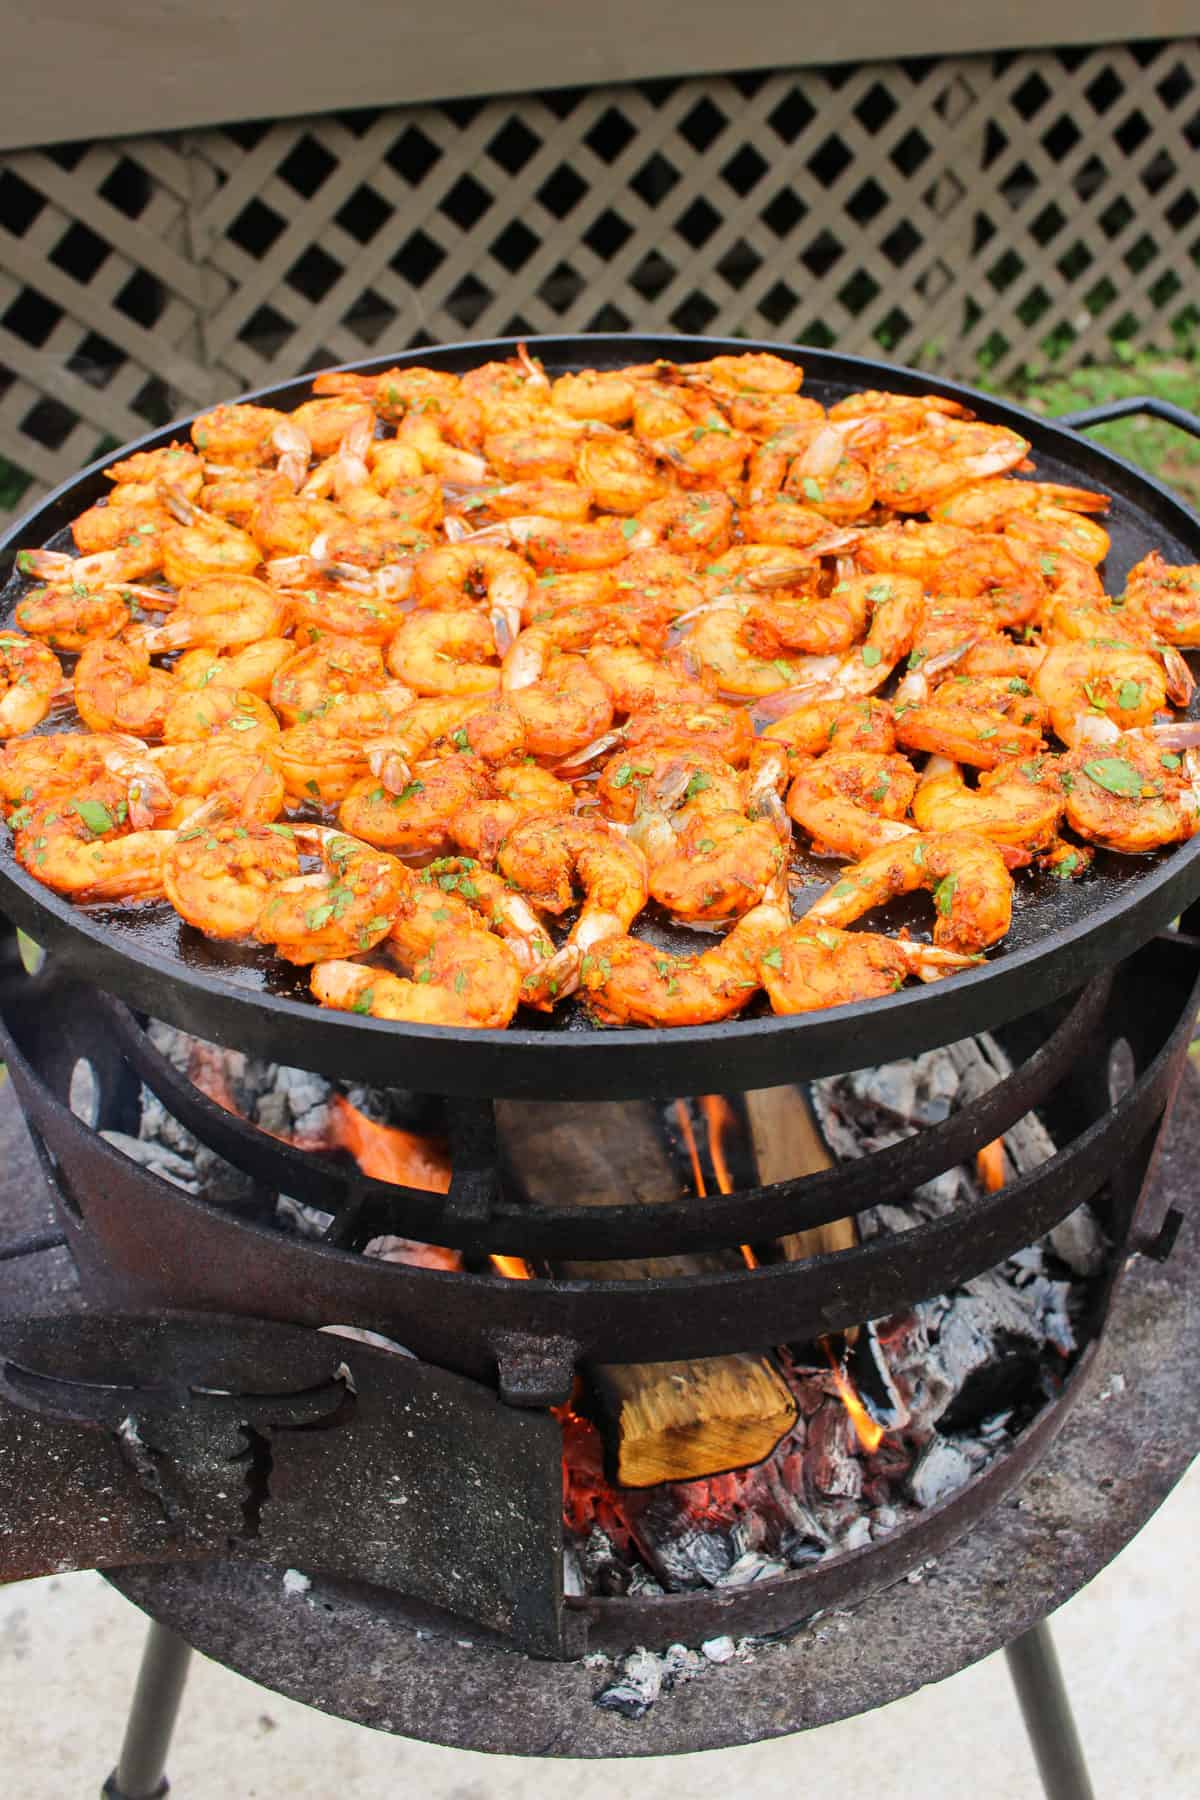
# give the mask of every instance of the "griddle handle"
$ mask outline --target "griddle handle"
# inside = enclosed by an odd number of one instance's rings
[[[1200,438],[1200,417],[1182,407],[1153,395],[1117,399],[1056,417],[1053,423],[1076,430],[1085,430],[1095,426],[1142,414],[1156,418],[1175,426],[1196,438]]]

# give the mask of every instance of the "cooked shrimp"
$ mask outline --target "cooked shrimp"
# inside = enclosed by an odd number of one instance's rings
[[[501,844],[513,829],[526,818],[540,815],[573,813],[576,797],[572,788],[549,771],[533,763],[521,763],[514,766],[494,769],[490,775],[495,794],[469,802],[453,815],[449,825],[454,841],[462,850],[487,863],[493,862]]]
[[[1140,854],[1192,836],[1200,825],[1196,784],[1191,752],[1180,755],[1164,746],[1151,733],[1127,732],[1104,744],[1080,747],[1066,761],[1066,818],[1072,829],[1091,842],[1124,854]]]
[[[180,686],[191,689],[203,688],[211,684],[248,690],[264,698],[269,697],[272,682],[280,669],[296,655],[296,645],[291,639],[283,637],[266,637],[255,643],[232,649],[197,648],[183,652],[173,666],[173,673]]]
[[[214,736],[228,737],[246,750],[271,753],[278,742],[280,727],[271,709],[259,696],[250,692],[211,684],[202,690],[175,689],[164,713],[161,734],[168,744],[199,744]]]
[[[1038,553],[1042,559],[1062,553],[1072,555],[1093,569],[1104,561],[1112,544],[1108,532],[1093,519],[1083,517],[1066,509],[1047,506],[1032,512],[1018,511],[1001,526],[1004,534]]]
[[[490,933],[468,927],[441,929],[423,954],[412,958],[409,978],[344,960],[319,961],[311,972],[311,992],[322,1006],[398,1022],[474,1028],[501,1028],[510,1022],[521,996],[521,970],[509,946]]]
[[[17,818],[8,820],[14,829],[23,822],[23,804],[41,798],[52,788],[78,792],[107,771],[107,759],[111,754],[142,749],[139,739],[118,734],[63,732],[7,740],[0,748],[0,797],[19,809]]]
[[[273,434],[279,426],[288,423],[288,415],[273,409],[244,404],[222,404],[196,418],[191,429],[192,443],[205,457],[218,462],[255,466],[271,460],[273,455]]]
[[[63,685],[62,668],[53,652],[36,639],[10,630],[0,633],[0,739],[14,737],[33,730],[48,714]]]
[[[157,486],[160,482],[178,486],[189,493],[198,488],[203,477],[203,462],[189,446],[174,442],[168,446],[155,450],[138,452],[105,468],[104,475],[118,488],[129,484]]]
[[[537,515],[518,515],[507,520],[506,529],[537,569],[568,572],[602,569],[618,564],[635,548],[647,547],[654,542],[653,534],[630,519],[619,520],[612,516],[577,524]]]
[[[440,935],[439,928],[464,916],[463,908],[471,909],[464,920],[502,937],[524,970],[535,967],[551,954],[553,946],[536,911],[501,878],[468,855],[437,858],[420,871],[411,901],[403,903],[392,929],[390,942],[410,951],[424,947],[413,938],[414,930],[423,933],[427,941]]]
[[[762,986],[762,958],[770,955],[791,922],[786,895],[786,868],[782,866],[773,885],[760,904],[744,914],[718,944],[698,955],[677,955],[627,935],[599,939],[580,963],[580,985],[597,1020],[608,1025],[636,1024],[654,1027],[713,1023],[742,1011]]]
[[[870,510],[875,498],[873,481],[869,469],[848,449],[845,430],[832,423],[817,426],[806,449],[790,463],[783,485],[783,493],[800,498],[832,524],[851,524]]]
[[[634,755],[645,748],[675,744],[699,751],[704,748],[716,750],[731,766],[740,767],[747,763],[754,741],[752,721],[745,709],[706,695],[695,697],[656,700],[635,710],[621,730],[626,749]]]
[[[463,612],[437,612],[424,610],[407,614],[387,647],[388,668],[418,694],[447,697],[488,693],[501,685],[497,646],[492,625],[481,615]]]
[[[678,365],[673,372],[678,377],[721,389],[731,394],[751,393],[772,396],[785,396],[797,393],[803,384],[802,366],[769,352],[749,352],[735,355],[719,355],[702,362]]]
[[[227,738],[216,736],[200,747],[191,742],[157,747],[116,747],[106,755],[105,768],[126,782],[131,822],[136,828],[159,826],[181,828],[211,801],[221,801],[220,816],[227,822],[268,824],[276,819],[285,806],[285,787],[277,769],[258,751],[246,748],[232,734]]]
[[[322,826],[296,825],[292,831],[299,850],[319,856],[323,867],[318,873],[295,876],[275,884],[255,924],[254,935],[287,961],[304,964],[367,950],[388,934],[411,877],[395,859],[352,837]]]
[[[310,639],[325,634],[358,638],[369,644],[384,645],[390,641],[407,617],[399,603],[372,589],[362,590],[339,582],[287,590],[286,596],[291,608],[298,635],[307,634]]]
[[[889,443],[872,468],[878,500],[900,514],[924,512],[958,488],[982,478],[1007,473],[1025,461],[1030,448],[1029,442],[1005,427],[966,422],[931,414],[922,433],[913,439]]]
[[[757,698],[809,681],[816,682],[833,674],[836,665],[830,658],[779,655],[766,658],[754,652],[746,641],[746,618],[737,606],[706,608],[691,625],[687,641],[703,667],[711,672],[721,689],[731,694]]]
[[[1034,755],[1042,746],[1048,709],[1022,677],[953,676],[940,682],[924,703],[897,699],[894,716],[897,740],[905,749],[930,752],[981,769],[993,769],[1018,757]]]
[[[163,866],[163,886],[168,899],[186,923],[216,939],[242,939],[252,937],[261,912],[278,883],[300,876],[300,862],[292,829],[287,825],[219,823],[195,824],[175,834]]]
[[[616,427],[629,423],[632,417],[636,389],[634,382],[625,371],[591,371],[562,375],[552,383],[551,398],[556,409],[577,419],[602,423]]]
[[[1200,646],[1200,565],[1168,565],[1159,552],[1152,552],[1130,570],[1126,585],[1126,602],[1149,622],[1157,639],[1177,646],[1192,647]]]
[[[1166,686],[1162,663],[1149,652],[1120,646],[1079,642],[1053,646],[1047,650],[1033,678],[1034,691],[1046,705],[1054,731],[1067,745],[1074,745],[1086,731],[1087,717],[1105,716],[1123,730],[1147,725],[1166,702]]]
[[[774,789],[783,774],[782,755],[777,770],[764,763],[755,774],[745,801],[730,809],[715,805],[705,772],[693,772],[684,757],[666,767],[655,785],[646,791],[642,805],[628,835],[647,855],[650,895],[679,920],[690,923],[718,923],[743,914],[759,904],[778,881],[786,862],[791,833]],[[681,811],[672,819],[670,810],[677,804]]]
[[[176,588],[207,581],[209,577],[250,575],[258,566],[263,556],[254,537],[223,519],[205,513],[176,490],[168,490],[167,499],[172,514],[183,522],[163,531],[161,541],[161,566],[167,581]]]
[[[248,646],[266,638],[281,638],[290,622],[288,598],[265,583],[246,576],[217,576],[184,585],[180,590],[177,605],[166,623],[143,633],[142,642],[152,655],[183,648],[233,649]]]
[[[795,776],[786,798],[790,816],[811,835],[813,854],[856,858],[866,856],[876,845],[892,843],[913,835],[915,827],[903,822],[917,786],[917,775],[905,756],[867,751],[831,751],[805,767]]]
[[[796,1014],[883,997],[899,990],[912,975],[929,982],[976,962],[974,956],[931,945],[859,931],[849,932],[810,923],[811,915],[786,931],[766,956],[760,959],[758,972],[776,1014]]]
[[[75,706],[85,724],[94,731],[118,730],[142,738],[159,738],[162,734],[166,712],[176,694],[177,684],[170,672],[152,667],[146,650],[134,644],[101,640],[85,646],[76,667],[73,684]]]
[[[21,599],[14,610],[14,622],[26,633],[44,640],[51,649],[67,653],[78,653],[90,642],[114,638],[130,623],[131,599],[127,590],[117,587],[92,588],[81,582],[68,587],[51,586],[38,589]]]
[[[128,807],[121,782],[108,774],[91,780],[83,789],[68,794],[56,787],[24,808],[14,834],[14,852],[18,861],[40,882],[79,901],[155,898],[162,893],[163,861],[173,839],[172,832],[130,831]]]
[[[488,464],[482,456],[458,446],[448,440],[444,420],[438,416],[425,413],[410,412],[399,422],[397,439],[416,453],[425,469],[446,481],[478,484],[487,478]]]
[[[292,646],[293,654],[276,672],[271,682],[269,698],[273,711],[288,724],[302,722],[327,710],[333,694],[359,693],[382,688],[389,679],[380,647],[355,638],[344,638],[332,634],[298,651]]]
[[[304,433],[316,458],[333,457],[348,436],[357,431],[364,433],[368,443],[375,424],[374,410],[370,403],[347,395],[321,397],[302,403],[288,416],[291,428]]]
[[[574,470],[577,478],[594,496],[595,504],[607,512],[628,515],[638,514],[664,497],[670,484],[653,454],[629,435],[614,434],[585,438],[575,451]]]
[[[782,691],[767,703],[773,708],[787,700],[788,709],[766,726],[762,734],[763,741],[783,744],[791,753],[804,756],[820,756],[831,750],[889,753],[895,748],[896,739],[891,705],[872,697],[852,700],[837,698],[798,704]],[[767,709],[759,708],[760,716]]]
[[[464,543],[439,547],[424,553],[414,564],[412,593],[418,607],[457,611],[476,601],[485,604],[499,643],[501,634],[511,641],[520,631],[522,615],[531,598],[534,583],[528,565],[515,553],[493,545]]]
[[[933,506],[929,512],[934,520],[975,530],[997,530],[1017,513],[1036,514],[1047,508],[1074,514],[1107,513],[1111,504],[1110,497],[1102,493],[1053,483],[997,477],[971,483]]]
[[[843,531],[833,529],[829,520],[820,512],[789,494],[777,494],[768,499],[759,500],[742,508],[739,515],[740,523],[749,543],[810,551],[813,556],[823,553],[823,545],[832,550],[855,541]]]
[[[507,664],[505,672],[505,695],[521,718],[529,754],[555,759],[568,756],[596,740],[613,724],[613,698],[606,680],[598,677],[581,657],[557,654],[535,666],[519,667],[515,675]]]
[[[668,775],[683,779],[682,799],[713,810],[740,810],[747,794],[744,776],[732,768],[719,751],[705,745],[676,744],[649,747],[637,753],[622,751],[612,757],[602,769],[595,791],[604,815],[615,822],[632,823],[646,797],[651,796]]]
[[[950,552],[942,561],[929,585],[932,594],[983,603],[990,629],[1010,628],[1026,624],[1038,616],[1046,598],[1046,581],[1029,554],[1005,537],[979,533],[968,547]]]
[[[932,756],[925,767],[912,802],[913,817],[923,833],[970,831],[1021,854],[1021,859],[1054,843],[1063,809],[1063,798],[1055,783],[1040,781],[1036,762],[1004,765],[982,775],[977,789],[967,788],[961,767],[943,756]]]
[[[807,912],[805,924],[845,927],[867,912],[900,896],[923,888],[931,892],[937,916],[933,934],[935,944],[948,949],[971,952],[989,947],[1005,935],[1011,922],[1012,880],[1000,850],[986,838],[970,832],[947,832],[911,837],[898,844],[883,845],[843,871],[841,877]]]
[[[454,828],[457,817],[467,806],[492,794],[492,785],[485,765],[476,757],[456,753],[414,767],[411,781],[398,793],[392,793],[381,779],[372,774],[363,775],[348,788],[339,808],[339,821],[344,830],[376,846],[407,854],[448,849],[455,843]]]
[[[856,559],[862,567],[875,573],[909,577],[925,584],[932,581],[945,558],[955,551],[970,548],[973,534],[957,526],[927,523],[905,518],[874,529],[861,531],[855,553]]]
[[[654,499],[639,511],[637,521],[640,529],[666,550],[687,557],[710,556],[722,554],[729,545],[733,522],[733,503],[721,490],[697,489]]]
[[[174,527],[173,518],[158,497],[138,502],[128,497],[122,498],[122,490],[117,489],[113,496],[85,511],[72,524],[72,537],[83,557],[107,552],[128,551],[145,554],[148,574],[161,563],[163,533]]]
[[[526,977],[521,996],[526,1003],[546,1008],[576,988],[584,952],[599,938],[626,932],[647,901],[646,863],[641,851],[600,819],[551,814],[527,819],[517,826],[500,848],[498,864],[501,873],[535,907],[558,915],[583,900],[565,946]]]

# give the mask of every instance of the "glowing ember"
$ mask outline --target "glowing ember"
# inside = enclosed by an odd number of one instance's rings
[[[523,1259],[511,1256],[496,1254],[488,1258],[496,1272],[507,1278],[526,1280],[533,1279],[532,1271]]]
[[[988,1192],[996,1192],[1005,1186],[1004,1157],[1004,1141],[1002,1136],[991,1141],[980,1149],[976,1156],[976,1173],[981,1184]]]
[[[872,1418],[863,1405],[852,1383],[842,1369],[828,1340],[823,1338],[820,1343],[830,1365],[837,1391],[850,1417],[860,1444],[868,1454],[873,1453],[879,1446],[885,1434],[883,1428]]]

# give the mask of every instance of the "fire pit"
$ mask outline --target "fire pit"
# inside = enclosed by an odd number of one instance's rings
[[[669,1032],[441,1032],[319,1012],[265,984],[251,963],[115,917],[72,909],[5,868],[7,904],[53,948],[36,977],[10,967],[0,995],[9,1068],[88,1308],[35,1317],[23,1279],[38,1242],[9,1247],[15,1297],[0,1306],[0,1465],[9,1516],[2,1571],[9,1578],[70,1566],[110,1568],[151,1613],[234,1666],[365,1723],[479,1748],[565,1755],[641,1754],[749,1741],[875,1704],[1027,1631],[1136,1530],[1181,1464],[1196,1401],[1160,1417],[1187,1339],[1185,1265],[1162,1281],[1132,1256],[1169,1257],[1183,1216],[1154,1155],[1192,1032],[1197,943],[1166,925],[1197,895],[1196,842],[1149,867],[1107,868],[1050,928],[1034,904],[1011,951],[970,975],[854,1009]],[[794,1675],[815,1614],[854,1603],[896,1620],[911,1603],[936,1624],[920,1670],[872,1670],[816,1702]],[[1107,1332],[1146,1332],[1149,1295],[1178,1336],[1123,1425],[1163,1444],[1145,1481],[1130,1481],[1107,1446],[1081,1475],[1079,1444],[1104,1437],[1094,1383]],[[1152,484],[1102,457],[1124,559],[1149,527],[1194,554],[1196,524]],[[1006,1500],[1042,1459],[1070,1475],[1079,1542],[1047,1575],[1050,1526],[1018,1530]],[[979,1572],[1007,1553],[1026,1574],[1002,1604],[966,1599]],[[948,1611],[922,1597],[921,1569],[947,1555],[958,1573]],[[1068,440],[1041,427],[1046,465],[1066,477]],[[1119,1478],[1126,1486],[1111,1512],[1082,1497]],[[1046,1757],[1061,1714],[1032,1723]],[[1076,1765],[1055,1792],[1085,1793]],[[114,1795],[139,1792],[125,1762]]]

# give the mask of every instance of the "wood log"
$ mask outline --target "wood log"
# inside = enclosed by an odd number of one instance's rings
[[[585,1371],[597,1397],[614,1480],[627,1487],[643,1487],[666,1481],[686,1481],[757,1463],[767,1456],[796,1420],[796,1404],[780,1373],[767,1356],[740,1353],[688,1361],[594,1366]],[[532,1206],[655,1204],[679,1199],[679,1180],[665,1149],[654,1109],[645,1103],[496,1103],[497,1130],[510,1165]],[[570,1278],[625,1280],[700,1274],[743,1267],[739,1253],[732,1251],[623,1261],[570,1261],[556,1264],[554,1272]]]
[[[760,1181],[765,1185],[830,1168],[834,1160],[826,1147],[803,1091],[794,1084],[746,1092],[745,1101],[752,1149]],[[850,1248],[858,1241],[855,1220],[849,1216],[775,1241],[784,1261],[799,1261],[818,1254]]]

